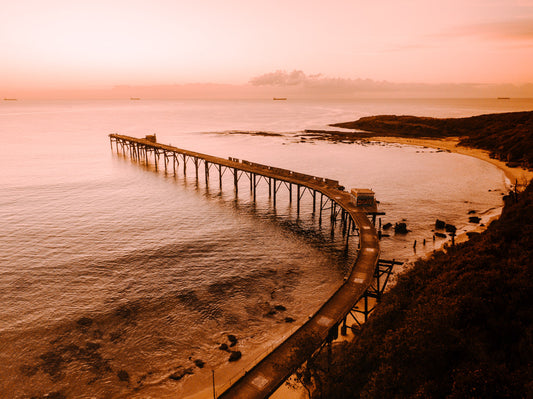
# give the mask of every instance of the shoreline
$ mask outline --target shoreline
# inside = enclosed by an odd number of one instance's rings
[[[533,181],[533,171],[520,167],[510,167],[504,162],[490,157],[489,152],[485,150],[461,146],[458,138],[431,139],[415,138],[408,138],[392,136],[380,136],[376,135],[364,140],[364,141],[396,144],[410,146],[415,146],[436,149],[468,156],[490,163],[498,168],[504,173],[506,189],[511,190],[518,182],[518,186],[525,187],[529,181]],[[469,229],[458,234],[455,238],[455,243],[458,244],[469,240],[468,233],[480,233],[486,230],[492,221],[499,219],[503,208],[503,203],[499,207],[487,210],[483,213],[488,213],[487,217],[482,217],[482,221],[478,225],[474,225]],[[407,261],[406,265],[414,263],[419,259],[428,259],[434,252],[445,250],[447,245],[452,241],[448,238],[441,242],[440,246],[432,250],[429,250],[420,256],[414,256]]]
[[[436,149],[468,156],[490,163],[500,169],[504,173],[506,189],[511,189],[517,181],[519,185],[525,183],[533,179],[533,171],[528,170],[520,167],[510,167],[505,162],[491,158],[488,151],[469,147],[460,146],[458,138],[433,139],[413,138],[408,138],[392,136],[372,136],[365,140],[365,141],[415,146]],[[456,244],[468,241],[468,233],[480,233],[486,230],[488,226],[493,220],[497,220],[500,216],[503,209],[503,204],[494,209],[484,211],[489,214],[487,218],[482,218],[481,224],[476,225],[466,231],[459,233],[455,238]],[[405,263],[414,263],[418,258],[425,259],[430,257],[433,252],[443,250],[451,240],[448,238],[442,242],[440,246],[432,250],[428,250],[422,256],[414,256]]]
[[[365,140],[386,143],[391,143],[432,148],[451,152],[469,156],[488,162],[496,166],[503,171],[506,177],[510,182],[509,186],[514,185],[517,180],[521,184],[533,180],[533,171],[528,170],[521,167],[510,167],[504,162],[490,157],[489,152],[484,150],[461,146],[459,144],[459,139],[455,138],[437,139],[406,138],[387,136],[372,136]]]

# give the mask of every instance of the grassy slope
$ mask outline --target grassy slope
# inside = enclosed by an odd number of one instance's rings
[[[317,397],[332,398],[358,397],[371,398],[418,397],[445,398],[486,397],[516,398],[533,396],[533,310],[531,306],[533,287],[533,188],[531,184],[516,202],[509,199],[501,218],[493,223],[487,231],[456,247],[449,249],[447,254],[440,252],[427,261],[418,261],[413,269],[400,278],[397,284],[386,296],[381,306],[363,328],[359,338],[336,353],[332,368],[325,378],[325,385]]]
[[[331,126],[362,130],[375,133],[380,135],[424,138],[460,137],[462,145],[488,150],[494,158],[500,159],[510,163],[527,167],[533,167],[533,115],[533,111],[528,112],[521,112],[490,114],[464,118],[450,118],[444,119],[408,116],[382,115],[362,118],[356,121],[335,124]]]

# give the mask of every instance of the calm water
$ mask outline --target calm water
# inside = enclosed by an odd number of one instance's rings
[[[355,253],[342,251],[338,233],[333,239],[326,225],[321,229],[311,211],[310,197],[306,197],[299,220],[288,203],[285,189],[274,210],[265,184],[261,184],[257,204],[252,203],[244,176],[236,198],[230,176],[225,176],[222,192],[214,175],[206,188],[202,173],[196,182],[192,163],[185,178],[180,167],[178,177],[140,165],[110,151],[107,134],[116,132],[139,137],[156,132],[159,142],[222,157],[231,156],[339,180],[345,187],[373,188],[386,214],[382,223],[405,220],[411,232],[404,236],[392,236],[382,241],[382,258],[406,259],[414,256],[412,244],[427,239],[426,251],[433,249],[431,228],[436,217],[466,227],[469,209],[482,213],[500,206],[505,186],[504,175],[492,165],[465,156],[414,147],[372,144],[363,145],[301,142],[295,133],[373,114],[408,114],[443,117],[459,117],[491,112],[533,109],[533,101],[461,100],[377,100],[344,102],[180,101],[0,102],[0,132],[2,143],[0,186],[0,388],[0,397],[22,398],[59,392],[67,397],[125,397],[157,392],[157,396],[185,396],[196,376],[205,375],[227,363],[227,354],[217,347],[227,341],[226,334],[236,334],[244,358],[303,321],[336,289]],[[236,135],[234,131],[267,131],[281,136]],[[176,381],[167,377],[188,368],[195,374]],[[202,370],[193,361],[199,359],[207,363]],[[287,310],[272,312],[275,305],[283,305]],[[285,317],[297,320],[287,324]]]

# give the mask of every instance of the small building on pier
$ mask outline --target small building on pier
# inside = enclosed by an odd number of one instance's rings
[[[153,135],[147,135],[145,136],[145,140],[146,140],[153,143],[157,143],[157,140],[155,132]]]
[[[372,190],[368,189],[363,189],[353,188],[350,194],[353,204],[357,206],[375,206],[375,194]]]

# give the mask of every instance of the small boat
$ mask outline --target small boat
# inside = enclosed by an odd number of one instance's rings
[[[498,100],[508,100],[511,98],[509,97],[497,97]]]
[[[17,101],[17,99],[15,98],[4,98],[4,101]]]
[[[276,101],[283,100],[287,100],[287,98],[283,97],[275,97],[272,99]]]
[[[140,100],[140,98],[136,97],[130,97],[130,100]]]

